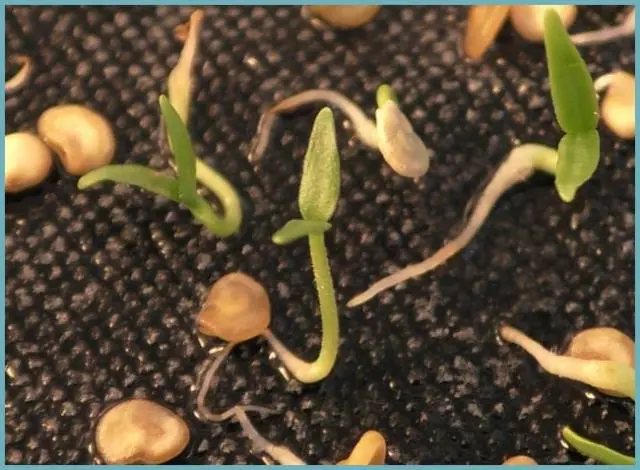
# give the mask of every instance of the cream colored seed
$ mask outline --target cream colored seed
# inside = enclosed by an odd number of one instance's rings
[[[271,310],[269,297],[264,287],[251,277],[240,272],[236,272],[225,275],[216,282],[211,289],[204,307],[197,316],[197,322],[198,328],[202,334],[213,337],[217,337],[231,343],[243,342],[262,334],[269,327]]]
[[[17,193],[36,186],[45,180],[49,174],[53,166],[53,157],[51,151],[39,138],[32,134],[25,132],[17,132],[5,136],[5,193]]]
[[[87,107],[79,105],[59,105],[46,110],[40,117],[37,124],[38,133],[45,143],[54,150],[60,159],[62,165],[69,175],[81,176],[97,168],[108,165],[113,160],[116,146],[115,137],[110,124],[104,117]]]
[[[635,77],[629,73],[620,71],[604,77],[608,80],[608,86],[601,104],[601,115],[604,122],[617,136],[623,139],[635,139]],[[598,81],[595,82],[596,88],[598,88]]]
[[[307,8],[310,15],[319,19],[336,28],[345,29],[357,28],[366,24],[373,20],[382,7],[378,5],[313,5],[302,8]]]
[[[544,17],[547,10],[552,9],[556,11],[560,17],[562,22],[567,30],[574,23],[577,15],[577,7],[574,5],[521,5],[510,7],[510,20],[515,30],[525,39],[531,42],[542,42],[544,39]]]
[[[178,456],[186,447],[190,439],[190,431],[183,419],[165,407],[152,401],[144,399],[131,399],[118,404],[107,410],[100,420],[96,428],[95,441],[96,449],[101,459],[109,465],[146,464],[160,464],[165,463]]]

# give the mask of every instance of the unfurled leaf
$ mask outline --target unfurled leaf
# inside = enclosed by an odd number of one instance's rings
[[[546,11],[544,21],[544,39],[550,82],[552,99],[556,117],[560,126],[565,133],[578,133],[590,131],[596,129],[599,117],[598,112],[599,108],[592,78],[584,61],[569,36],[559,15],[555,10],[550,8]]]
[[[573,448],[586,457],[591,458],[602,464],[609,465],[635,465],[635,458],[622,454],[607,447],[580,436],[568,427],[562,428],[562,436],[566,443]]]
[[[312,234],[324,233],[331,228],[331,224],[324,222],[311,221],[300,219],[294,219],[289,221],[272,236],[272,240],[275,244],[282,245],[288,244],[294,241],[309,235]]]
[[[321,222],[327,222],[333,214],[339,199],[340,187],[340,159],[337,147],[334,118],[330,108],[325,107],[318,114],[313,125],[306,154],[304,159],[303,170],[299,192],[298,201],[301,214],[305,220]]]
[[[98,168],[86,174],[79,179],[77,186],[81,190],[102,182],[107,181],[132,185],[163,196],[176,202],[180,202],[179,197],[178,183],[176,179],[161,174],[149,168],[140,165],[130,164],[122,165],[110,165]]]
[[[187,129],[180,117],[169,101],[166,96],[162,95],[159,100],[161,110],[174,156],[177,168],[177,179],[179,187],[179,194],[181,201],[187,204],[193,203],[196,198],[196,157],[193,151],[190,137]]]
[[[558,149],[558,163],[556,169],[555,185],[563,201],[570,202],[574,199],[577,190],[587,181],[592,177],[596,170],[598,165],[600,153],[600,141],[598,132],[594,130],[588,132],[577,134],[567,134],[561,140]]]

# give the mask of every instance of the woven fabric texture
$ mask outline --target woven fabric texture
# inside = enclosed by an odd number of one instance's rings
[[[320,345],[320,325],[307,244],[276,247],[270,237],[288,219],[298,217],[297,196],[303,156],[317,106],[280,120],[267,153],[257,172],[245,158],[261,113],[277,100],[312,87],[339,90],[374,115],[376,86],[390,83],[419,135],[436,152],[429,172],[417,182],[395,175],[379,155],[358,143],[343,114],[335,110],[342,165],[342,196],[326,240],[340,308],[341,343],[338,363],[328,379],[312,386],[284,382],[264,340],[239,345],[224,364],[216,390],[207,399],[216,411],[240,402],[273,407],[281,413],[253,422],[265,438],[289,447],[308,463],[331,463],[345,458],[363,431],[374,429],[385,435],[391,464],[499,464],[509,455],[528,454],[542,464],[584,462],[583,458],[560,445],[559,430],[564,424],[630,455],[634,452],[633,404],[587,393],[580,385],[550,376],[518,347],[499,343],[495,331],[502,321],[520,328],[545,345],[559,349],[580,329],[597,325],[612,326],[634,335],[634,141],[620,141],[601,123],[602,161],[595,175],[570,205],[561,202],[549,177],[537,177],[504,195],[471,245],[441,268],[354,309],[344,303],[390,270],[419,260],[433,252],[458,229],[466,205],[493,169],[519,141],[556,145],[562,135],[554,119],[542,45],[526,43],[508,24],[481,62],[466,62],[460,54],[466,7],[385,7],[373,22],[357,30],[340,32],[317,29],[302,17],[298,7],[207,7],[196,74],[190,131],[199,155],[229,178],[242,194],[246,221],[240,235],[221,240],[207,232],[181,206],[128,186],[107,184],[80,192],[75,179],[57,171],[37,189],[6,199],[6,459],[8,463],[91,463],[92,426],[106,405],[131,396],[150,397],[175,409],[193,428],[192,446],[180,461],[197,464],[260,463],[236,422],[202,423],[194,416],[194,384],[209,351],[197,339],[193,320],[209,287],[219,276],[238,269],[260,280],[270,293],[273,309],[272,331],[304,358],[313,359]],[[41,112],[57,103],[83,103],[106,115],[117,135],[117,162],[134,162],[165,170],[167,156],[159,149],[159,97],[181,49],[172,29],[187,20],[192,9],[180,7],[7,8],[6,54],[28,54],[36,63],[29,86],[6,97],[6,133],[33,129]],[[634,71],[634,41],[628,39],[580,49],[594,78],[616,69]],[[573,31],[584,31],[620,21],[621,7],[581,7]]]

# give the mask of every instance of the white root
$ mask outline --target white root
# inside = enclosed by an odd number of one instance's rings
[[[248,406],[241,406],[237,405],[222,413],[214,413],[206,406],[205,402],[207,394],[215,387],[216,379],[216,374],[221,365],[237,343],[228,343],[212,362],[206,371],[196,399],[196,410],[199,418],[208,421],[218,422],[226,420],[233,417],[241,410],[256,412],[264,416],[275,413],[273,410],[263,407],[247,405]]]
[[[459,252],[472,240],[484,223],[499,198],[513,186],[528,179],[535,172],[535,155],[544,147],[533,144],[526,144],[514,149],[500,166],[493,177],[480,196],[468,222],[460,234],[441,248],[433,255],[421,262],[410,265],[374,283],[365,291],[351,299],[347,304],[348,307],[354,307],[364,303],[382,292],[408,280],[422,275],[438,267]]]
[[[602,29],[575,34],[570,37],[572,42],[576,45],[581,46],[585,46],[606,43],[617,39],[634,35],[635,31],[635,8],[634,6],[619,25],[602,28]]]
[[[503,326],[500,330],[500,334],[505,341],[516,344],[533,356],[542,368],[553,375],[578,381],[602,390],[612,390],[635,400],[635,371],[630,365],[604,360],[589,360],[557,355],[546,349],[540,344],[515,328],[508,326]]]
[[[16,91],[21,88],[27,83],[31,76],[34,68],[32,59],[24,55],[18,55],[12,58],[12,59],[20,64],[21,66],[20,70],[11,78],[5,83],[5,92],[8,93]]]
[[[242,428],[244,433],[251,442],[255,451],[265,453],[282,465],[306,465],[306,463],[285,446],[276,445],[264,438],[255,428],[247,416],[244,409],[240,408],[235,410],[235,416]]]
[[[253,145],[248,157],[250,162],[256,162],[261,159],[268,146],[277,116],[294,112],[304,106],[320,102],[324,102],[334,106],[342,111],[352,123],[357,136],[364,144],[373,149],[378,149],[377,131],[375,122],[369,119],[357,104],[340,93],[333,90],[319,89],[313,89],[305,91],[284,99],[264,113],[259,122]]]

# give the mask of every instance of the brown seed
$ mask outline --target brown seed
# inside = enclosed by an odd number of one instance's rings
[[[270,302],[268,294],[262,285],[246,274],[239,272],[235,272],[226,275],[221,278],[212,286],[205,304],[197,317],[197,324],[200,332],[206,336],[217,337],[229,342],[242,342],[253,338],[259,335],[267,329],[270,323]]]
[[[144,399],[131,399],[120,403],[107,410],[101,418],[96,428],[95,441],[96,449],[101,459],[108,465],[147,464],[161,464],[167,462],[176,457],[186,448],[190,438],[190,431],[183,419],[165,407],[152,401]]]
[[[597,327],[584,330],[576,335],[571,341],[564,355],[582,359],[595,360],[606,360],[625,364],[635,369],[635,360],[634,353],[635,345],[633,340],[615,328],[607,327]],[[610,390],[603,389],[602,392],[612,396],[621,396],[623,395]]]
[[[357,28],[366,24],[373,20],[380,10],[382,6],[376,5],[318,5],[307,6],[309,12],[312,16],[317,18],[336,28],[345,29]]]
[[[493,43],[506,20],[510,9],[509,5],[475,5],[470,7],[467,19],[466,31],[464,38],[463,46],[465,54],[471,59],[478,60]]]
[[[523,455],[519,455],[517,456],[511,457],[505,460],[503,464],[504,465],[537,465],[537,462],[533,459],[527,456]]]

